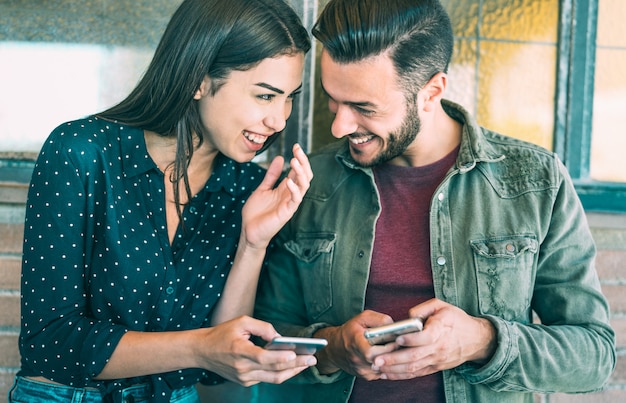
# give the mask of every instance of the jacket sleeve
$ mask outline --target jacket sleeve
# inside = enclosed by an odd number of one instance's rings
[[[303,293],[303,287],[309,286],[316,287],[320,284],[304,284],[297,269],[298,263],[296,256],[285,245],[292,237],[292,228],[297,228],[297,217],[281,230],[268,251],[268,255],[259,282],[254,316],[259,319],[270,322],[282,336],[314,337],[315,331],[332,325],[330,323],[312,321],[307,312],[307,308]],[[348,375],[342,371],[329,375],[321,375],[315,367],[311,367],[288,382],[295,383],[332,383]]]
[[[531,305],[541,323],[526,324],[508,321],[495,316],[485,316],[495,326],[498,336],[498,347],[490,362],[481,367],[467,362],[455,370],[472,384],[482,384],[496,391],[513,391],[546,393],[555,392],[575,393],[592,391],[601,388],[609,378],[615,366],[615,334],[609,323],[609,306],[602,293],[594,262],[596,251],[583,209],[565,167],[556,159],[561,184],[556,192],[550,221],[539,251],[537,269]]]

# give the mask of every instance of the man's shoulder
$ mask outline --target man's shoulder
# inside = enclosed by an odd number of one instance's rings
[[[530,191],[544,190],[557,188],[562,180],[558,156],[553,152],[537,144],[500,134],[491,130],[483,129],[484,140],[491,149],[492,154],[501,156],[494,160],[479,164],[479,168],[490,180],[495,188],[504,193],[511,195],[524,193]]]

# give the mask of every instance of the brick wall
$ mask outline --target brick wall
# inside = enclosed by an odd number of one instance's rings
[[[22,246],[22,239],[24,212],[24,203],[26,199],[26,183],[31,170],[0,165],[0,324],[0,402],[7,402],[6,397],[8,390],[12,384],[14,376],[19,366],[19,358],[17,343],[20,321],[19,311],[20,307],[19,293],[20,273],[20,257]]]
[[[19,365],[19,356],[17,348],[17,338],[19,330],[19,282],[21,243],[22,239],[24,202],[26,197],[26,185],[29,169],[0,166],[0,398],[0,403],[7,402],[6,396]],[[612,323],[617,332],[618,358],[617,366],[610,382],[604,391],[596,393],[579,395],[569,395],[557,394],[537,397],[536,401],[540,403],[595,403],[599,402],[614,403],[626,401],[626,215],[589,214],[589,221],[599,249],[597,268],[601,278],[603,289],[610,301],[612,310]]]

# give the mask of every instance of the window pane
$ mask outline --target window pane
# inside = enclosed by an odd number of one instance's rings
[[[615,168],[623,165],[623,153],[626,148],[626,135],[622,134],[626,123],[626,26],[623,22],[623,17],[626,13],[626,3],[622,0],[600,0],[599,5],[597,46],[595,78],[590,175],[592,179],[601,181],[626,182],[626,170]]]
[[[450,70],[450,88],[447,97],[460,103],[476,114],[479,124],[498,132],[532,142],[551,149],[553,142],[558,18],[559,0],[443,0],[442,2],[450,12],[455,34],[455,52]]]

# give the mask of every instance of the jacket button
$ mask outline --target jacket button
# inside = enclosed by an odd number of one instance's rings
[[[365,255],[363,251],[359,251],[358,255],[360,259],[361,258],[365,256],[363,255]]]
[[[439,256],[437,259],[437,264],[440,266],[442,266],[446,264],[446,258],[443,256]]]
[[[444,199],[444,195],[443,193],[439,193],[437,197],[439,201],[443,201]]]

